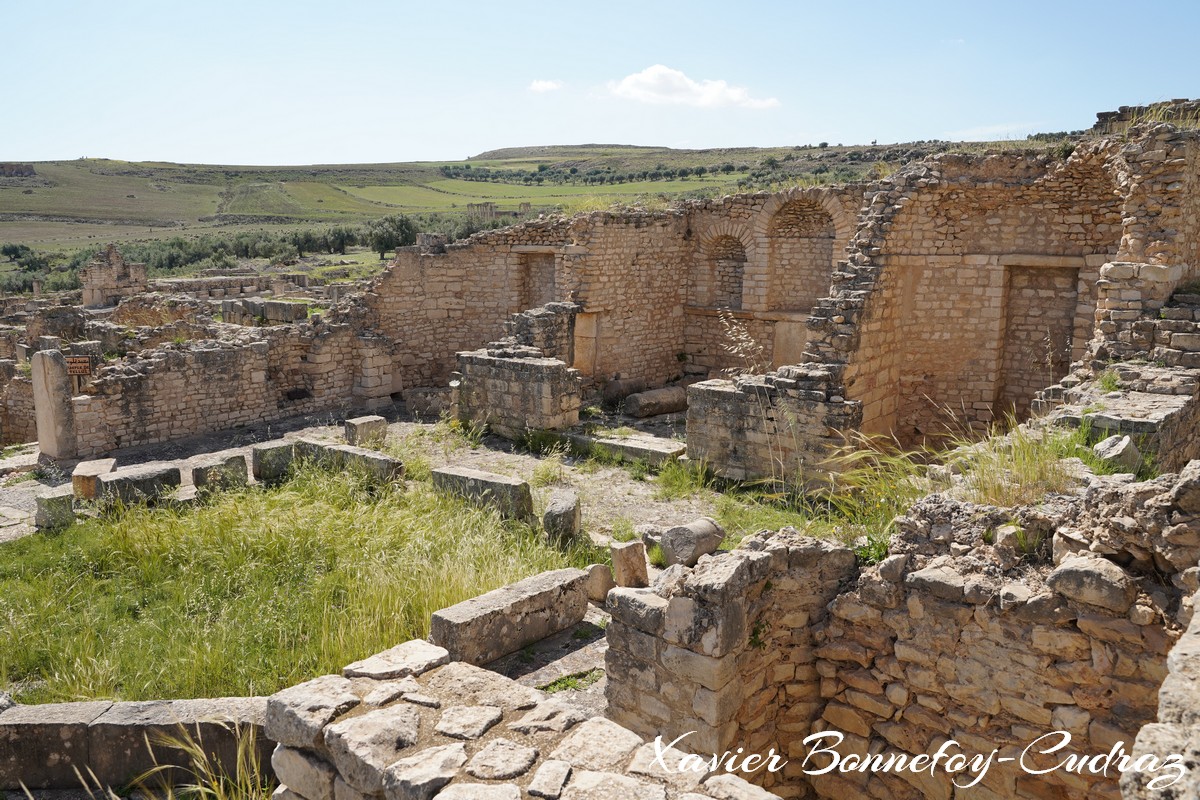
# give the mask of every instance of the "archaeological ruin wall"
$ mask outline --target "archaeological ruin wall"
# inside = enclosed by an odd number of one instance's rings
[[[909,800],[958,797],[950,775],[896,771],[810,773],[829,763],[829,754],[808,756],[827,747],[840,754],[932,754],[948,739],[959,743],[951,752],[1020,758],[1027,747],[1059,730],[1071,733],[1070,754],[1107,754],[1120,742],[1131,753],[1136,735],[1160,714],[1159,692],[1168,674],[1168,654],[1193,615],[1192,596],[1197,590],[1199,461],[1182,471],[1140,484],[1118,477],[1097,478],[1085,494],[1053,499],[1036,508],[996,509],[932,494],[898,520],[886,559],[863,567],[847,547],[800,535],[791,529],[757,534],[729,553],[702,558],[696,568],[671,567],[649,589],[618,589],[610,593],[606,692],[614,720],[644,735],[663,734],[666,742],[694,730],[679,746],[703,753],[743,747],[749,752],[775,750],[790,761],[781,774],[760,773],[756,779],[780,797],[885,797]],[[995,762],[967,797],[1120,798],[1116,776],[1060,769],[1032,775],[1015,764]],[[1041,770],[1060,762],[1064,754],[1039,755],[1036,746],[1023,763]],[[1164,721],[1192,720],[1175,707],[1161,709]],[[807,736],[831,731],[827,736],[805,744]]]
[[[1200,220],[1197,195],[1199,133],[1162,125],[1142,128],[1130,139],[1085,142],[1063,163],[1043,155],[939,156],[904,170],[869,193],[845,259],[834,272],[830,294],[812,309],[803,367],[833,376],[833,390],[809,399],[822,405],[799,408],[785,392],[741,428],[716,429],[698,415],[689,415],[689,449],[705,453],[734,452],[737,463],[717,469],[728,477],[789,475],[800,465],[779,453],[821,449],[803,429],[856,418],[865,433],[894,435],[904,444],[933,440],[969,427],[980,430],[1010,411],[1025,417],[1038,391],[1061,379],[1074,361],[1098,363],[1153,353],[1158,332],[1179,333],[1157,322],[1175,289],[1196,276],[1194,235]],[[735,419],[771,378],[696,384],[689,389],[690,403]],[[797,420],[780,432],[779,419]],[[828,404],[848,405],[832,415]],[[837,439],[833,429],[822,438]]]

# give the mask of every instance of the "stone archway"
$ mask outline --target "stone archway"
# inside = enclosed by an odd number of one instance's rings
[[[785,202],[771,218],[767,228],[768,310],[808,312],[819,298],[828,292],[835,254],[836,233],[832,216],[820,203],[808,198],[796,198]]]

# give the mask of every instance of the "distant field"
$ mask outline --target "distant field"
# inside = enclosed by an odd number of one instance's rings
[[[0,242],[16,242],[47,251],[67,251],[98,242],[139,240],[200,233],[213,227],[281,229],[290,225],[354,224],[393,213],[465,213],[468,203],[495,202],[501,211],[515,211],[525,202],[540,210],[661,196],[669,198],[699,192],[735,192],[741,180],[755,188],[842,181],[863,177],[879,164],[889,171],[911,160],[950,149],[980,152],[986,149],[1049,149],[1062,143],[1058,141],[948,144],[939,142],[847,147],[818,143],[790,147],[693,150],[615,145],[527,147],[490,151],[464,161],[262,167],[130,162],[96,159],[35,163],[36,178],[0,178]],[[704,166],[706,175],[610,183],[609,176],[640,178],[644,173]],[[498,171],[507,183],[447,178],[441,168],[466,169]],[[539,169],[552,177],[541,185],[520,180],[528,173],[540,177]],[[571,169],[571,182],[553,182],[554,172],[566,177]],[[605,178],[604,183],[584,184],[587,176]]]

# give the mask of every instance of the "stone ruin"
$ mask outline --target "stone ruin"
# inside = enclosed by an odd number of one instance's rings
[[[1067,769],[1037,775],[997,765],[968,793],[943,774],[803,773],[807,736],[836,729],[839,753],[927,753],[953,738],[964,752],[1012,754],[1052,729],[1070,732],[1076,753],[1137,752],[1200,754],[1194,598],[1200,587],[1200,439],[1196,425],[1200,330],[1200,131],[1154,121],[1081,141],[1067,159],[1024,153],[937,156],[870,183],[691,201],[662,212],[630,210],[544,218],[450,243],[434,238],[401,250],[383,275],[340,291],[329,312],[300,318],[254,313],[264,289],[237,283],[236,304],[205,283],[186,296],[196,313],[138,328],[138,340],[81,382],[67,374],[66,356],[94,351],[114,323],[50,304],[13,312],[28,327],[0,340],[14,367],[5,384],[5,434],[35,426],[42,455],[68,463],[139,445],[320,410],[378,408],[395,402],[448,412],[515,439],[541,429],[572,432],[584,403],[667,386],[686,398],[687,455],[732,480],[812,475],[849,432],[892,435],[903,444],[939,442],[951,425],[981,433],[1007,413],[1134,436],[1168,474],[1141,484],[1129,476],[1082,476],[1079,491],[1030,508],[973,506],[951,491],[925,498],[896,523],[887,559],[868,566],[845,547],[783,531],[759,533],[738,547],[601,594],[608,613],[608,718],[521,731],[522,722],[562,714],[485,673],[461,652],[451,664],[399,667],[317,679],[266,704],[266,735],[277,742],[284,798],[433,797],[549,797],[812,798],[1178,798],[1196,796],[1198,772],[1165,794],[1133,771],[1120,778]],[[752,777],[759,788],[705,776],[683,787],[641,769],[647,740],[693,732],[681,746],[698,753],[776,750],[790,766]],[[440,731],[454,696],[474,697],[451,716],[490,721],[474,739]],[[511,631],[537,609],[488,606],[493,631]],[[84,302],[126,288],[99,268],[87,276]],[[398,731],[387,764],[371,766],[379,736]],[[1138,110],[1100,119],[1104,133],[1147,115]],[[165,299],[131,292],[117,306]],[[477,649],[510,636],[477,632]]]

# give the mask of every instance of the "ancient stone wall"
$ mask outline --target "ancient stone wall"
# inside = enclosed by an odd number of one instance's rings
[[[1020,763],[1042,769],[1063,759],[1037,752],[1061,741],[1055,730],[1071,733],[1070,753],[1104,754],[1121,742],[1128,753],[1139,730],[1158,714],[1158,690],[1167,674],[1167,654],[1191,616],[1200,541],[1200,463],[1143,484],[1116,476],[1096,479],[1084,495],[1055,497],[1037,508],[997,509],[932,495],[897,520],[888,557],[875,566],[858,567],[849,550],[784,531],[754,535],[732,553],[703,558],[695,568],[673,567],[649,589],[611,591],[607,691],[615,720],[638,731],[700,730],[682,745],[701,753],[741,746],[754,753],[773,747],[792,762],[782,776],[758,776],[780,797],[885,797],[907,800],[959,797],[947,774],[837,772],[801,775],[829,763],[829,754],[809,756],[811,748],[833,748],[838,754],[928,754],[950,739],[955,752],[1019,759],[993,764],[974,791],[981,797],[1117,798],[1117,776],[1059,770],[1033,776]],[[837,731],[807,746],[805,736]]]
[[[27,375],[23,375],[17,372],[15,360],[3,359],[0,363],[0,429],[0,445],[9,445],[36,441],[37,437],[34,409],[32,383]]]
[[[131,264],[126,262],[114,244],[110,244],[80,271],[79,275],[83,288],[83,306],[100,306],[115,305],[123,298],[145,291],[147,285],[146,266],[142,264]]]
[[[383,341],[355,335],[348,327],[299,325],[265,329],[261,339],[233,342],[208,340],[182,345],[169,345],[130,355],[123,360],[102,368],[80,394],[69,401],[77,438],[76,455],[83,457],[134,445],[158,442],[323,410],[367,407],[391,394],[390,355]]]

